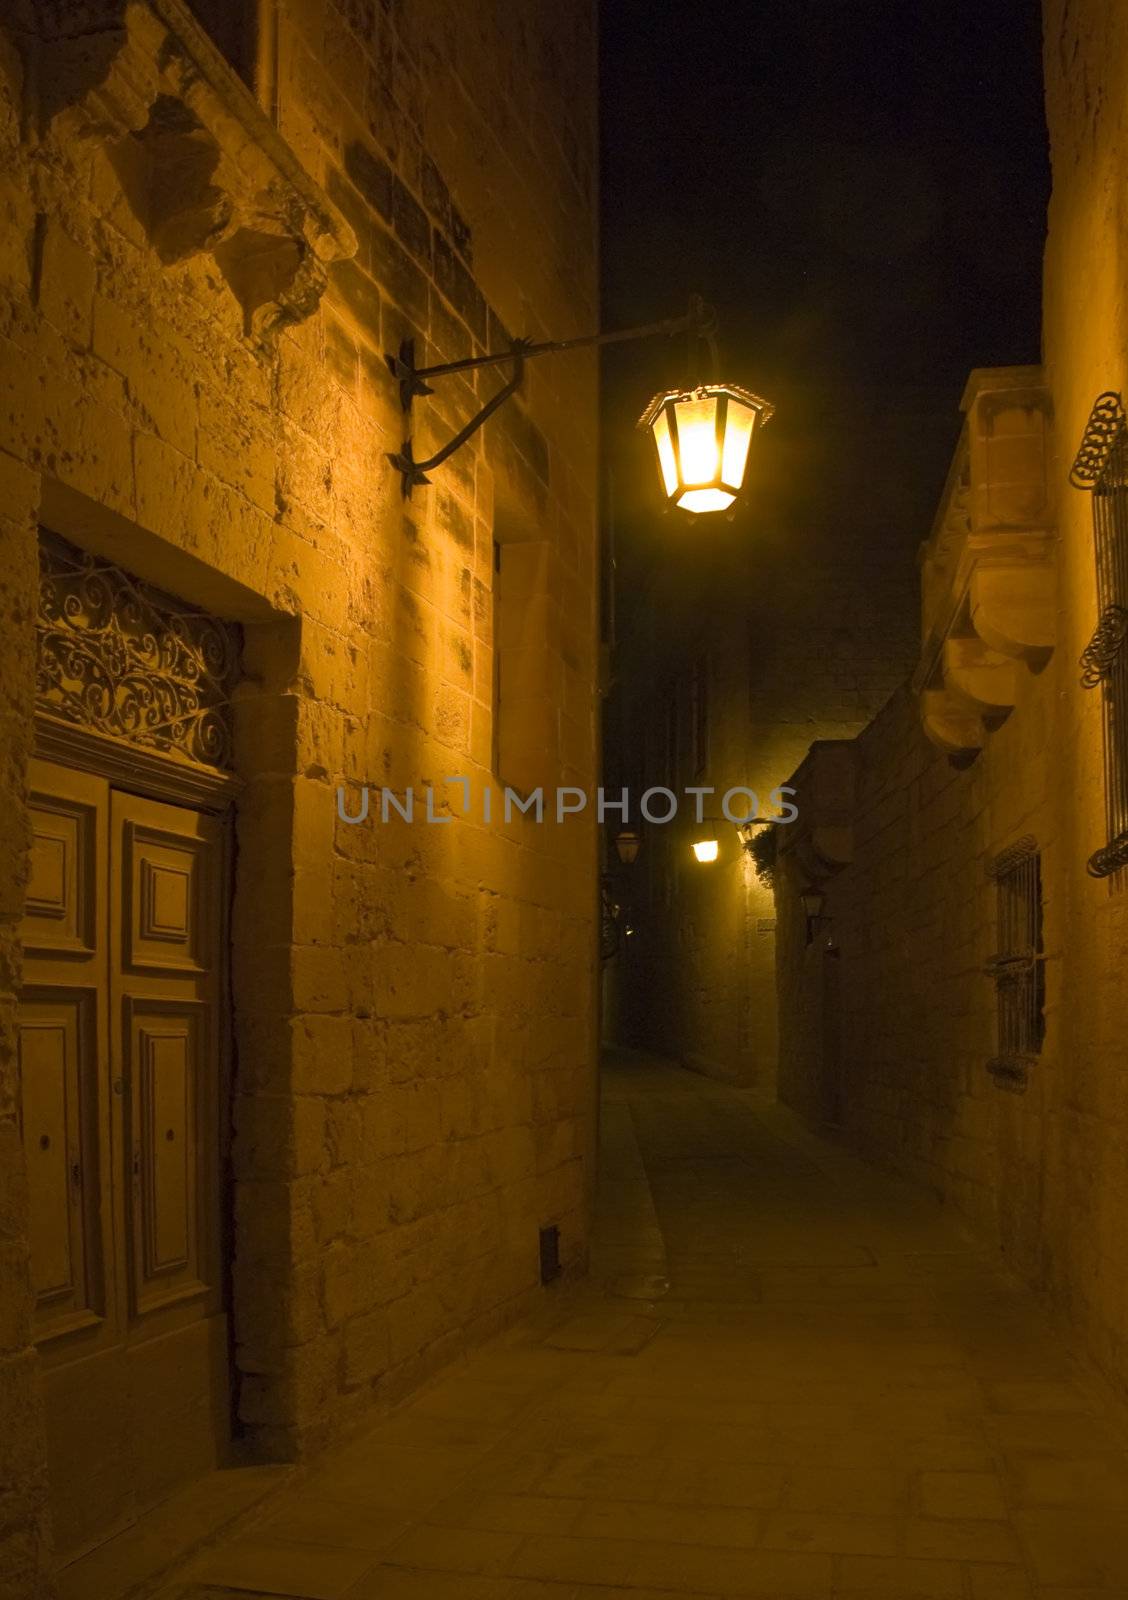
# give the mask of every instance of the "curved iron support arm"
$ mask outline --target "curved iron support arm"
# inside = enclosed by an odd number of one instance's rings
[[[403,497],[410,498],[413,488],[426,485],[431,481],[427,474],[441,464],[462,446],[485,422],[489,417],[517,391],[523,379],[525,347],[523,341],[514,341],[510,354],[514,368],[512,377],[447,444],[425,461],[415,462],[411,438],[406,439],[399,452],[388,453],[388,459],[401,474]],[[425,384],[414,392],[431,393]]]
[[[386,355],[386,363],[399,385],[402,409],[409,414],[414,397],[434,393],[426,379],[513,361],[514,376],[445,447],[423,463],[414,461],[412,443],[409,437],[398,452],[388,454],[388,459],[401,474],[403,496],[410,499],[413,488],[430,482],[426,474],[459,449],[520,386],[525,360],[539,355],[688,332],[692,343],[699,338],[708,344],[715,357],[716,311],[695,294],[684,316],[651,324],[555,341],[535,342],[525,339],[514,340],[508,352],[490,353],[423,368],[414,365],[414,341],[403,342],[397,355]]]

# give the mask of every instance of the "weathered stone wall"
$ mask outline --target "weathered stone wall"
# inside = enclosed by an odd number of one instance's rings
[[[518,335],[563,336],[595,327],[594,23],[591,8],[308,0],[262,10],[258,125],[219,66],[187,70],[169,7],[35,6],[0,35],[3,98],[0,464],[3,480],[0,916],[0,1128],[4,1197],[0,1209],[0,1366],[7,1395],[1,1434],[21,1488],[2,1502],[19,1561],[35,1566],[43,1449],[37,1436],[11,1034],[23,868],[23,773],[32,738],[36,521],[244,627],[247,644],[237,717],[238,859],[233,925],[236,1080],[234,1313],[241,1421],[259,1454],[287,1457],[319,1443],[370,1403],[391,1399],[521,1309],[538,1284],[538,1225],[558,1223],[567,1267],[584,1259],[593,1113],[595,851],[592,822],[484,824],[480,792],[492,776],[494,542],[535,544],[541,559],[514,562],[538,653],[538,692],[508,709],[526,780],[593,785],[596,725],[595,358],[581,352],[529,369],[523,393],[406,504],[385,453],[401,446],[405,426],[383,354],[413,336],[420,361],[458,358]],[[450,825],[339,821],[334,796],[339,784],[434,785]],[[446,440],[505,374],[445,380],[414,411],[417,456]],[[472,779],[472,814],[464,816],[447,774]]]
[[[855,742],[856,788],[852,862],[824,882],[826,921],[808,945],[799,896],[804,876],[784,855],[777,881],[781,1045],[780,1096],[815,1119],[837,1119],[869,1152],[939,1189],[981,1228],[997,1234],[1022,1270],[1036,1271],[1039,1248],[1038,1128],[1058,1051],[1061,968],[1057,905],[1046,896],[1047,1039],[1026,1094],[1006,1093],[988,1075],[987,1063],[996,1053],[994,984],[983,969],[997,950],[995,887],[989,862],[1018,838],[1032,832],[1042,850],[1045,884],[1052,882],[1057,856],[1048,807],[1032,779],[1041,762],[1018,710],[975,764],[961,771],[924,738],[917,697],[904,688]],[[828,940],[840,953],[838,1016],[828,1015],[824,970]],[[825,1059],[828,1035],[840,1045],[838,1063]]]
[[[1124,1147],[1128,1112],[1124,1074],[1128,1003],[1124,974],[1128,913],[1123,884],[1088,876],[1085,862],[1105,840],[1100,693],[1082,688],[1077,661],[1097,622],[1091,496],[1068,485],[1068,472],[1093,401],[1105,389],[1124,391],[1127,299],[1123,257],[1128,16],[1095,0],[1075,6],[1052,0],[1045,7],[1045,62],[1054,176],[1044,290],[1044,370],[1056,414],[1057,641],[1044,670],[1020,672],[1018,703],[970,767],[960,772],[923,737],[916,697],[904,691],[856,742],[857,782],[853,861],[826,885],[830,923],[806,946],[794,874],[780,882],[781,1084],[786,1097],[815,1117],[828,1114],[821,955],[828,935],[841,950],[841,1063],[834,1094],[847,1133],[874,1155],[933,1185],[1069,1316],[1089,1349],[1119,1384],[1128,1383]],[[998,947],[995,889],[987,870],[993,855],[1029,833],[1042,851],[1046,1037],[1023,1094],[998,1087],[985,1068],[996,1049],[993,984],[982,968]]]
[[[670,700],[677,698],[680,758],[678,786],[708,784],[716,791],[702,803],[721,847],[717,863],[698,866],[690,850],[697,833],[692,802],[683,798],[678,820],[672,826],[647,828],[639,863],[626,876],[636,924],[620,982],[624,998],[621,1031],[714,1076],[772,1085],[776,1060],[775,907],[742,851],[734,826],[722,818],[722,796],[737,785],[752,789],[765,813],[773,790],[787,781],[813,738],[852,737],[883,704],[907,670],[914,648],[916,622],[911,607],[915,571],[909,553],[881,540],[872,548],[791,550],[779,539],[771,547],[729,548],[710,559],[702,550],[663,552],[672,570],[650,606],[652,638],[632,644],[646,665],[624,664],[618,677],[635,686],[636,696],[622,712],[621,742],[628,748],[644,728],[648,755],[630,778],[632,790],[664,782],[664,740]],[[696,661],[708,663],[708,760],[705,774],[694,776],[690,754],[692,673]],[[746,809],[745,797],[735,796],[730,809],[737,815]],[[700,547],[717,536],[702,533]],[[759,448],[772,448],[767,433]]]

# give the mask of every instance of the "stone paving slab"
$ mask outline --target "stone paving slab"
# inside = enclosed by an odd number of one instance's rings
[[[624,1059],[607,1074],[605,1177],[589,1282],[552,1291],[539,1317],[493,1343],[360,1438],[326,1456],[265,1509],[252,1528],[213,1547],[170,1579],[160,1600],[764,1600],[1128,1600],[1128,1423],[1122,1406],[1071,1353],[1032,1297],[1001,1270],[997,1258],[963,1236],[933,1197],[885,1176],[750,1095],[659,1063]]]

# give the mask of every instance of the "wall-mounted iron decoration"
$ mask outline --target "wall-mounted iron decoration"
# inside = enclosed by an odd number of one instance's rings
[[[754,428],[763,425],[772,414],[772,405],[738,386],[711,381],[703,384],[693,368],[698,345],[707,345],[716,364],[717,312],[694,295],[684,316],[641,326],[555,341],[514,340],[508,350],[417,368],[413,340],[404,340],[397,354],[386,354],[387,365],[398,382],[402,409],[408,415],[415,399],[433,393],[430,380],[457,373],[504,365],[513,367],[510,378],[445,446],[423,461],[416,461],[411,437],[387,457],[400,474],[404,498],[431,481],[428,474],[454,454],[521,387],[526,361],[546,354],[687,333],[690,341],[690,378],[686,390],[668,390],[651,403],[640,424],[653,430],[666,500],[693,513],[727,510],[742,490]]]

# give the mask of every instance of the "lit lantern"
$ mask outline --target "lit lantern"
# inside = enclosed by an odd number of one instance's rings
[[[715,839],[697,840],[692,846],[694,855],[697,861],[702,864],[715,862],[718,858],[719,850],[719,841]]]
[[[657,395],[640,419],[639,428],[650,428],[654,437],[667,503],[696,514],[727,510],[742,489],[754,430],[768,421],[773,411],[771,404],[737,385],[705,384],[690,390],[670,390]]]

